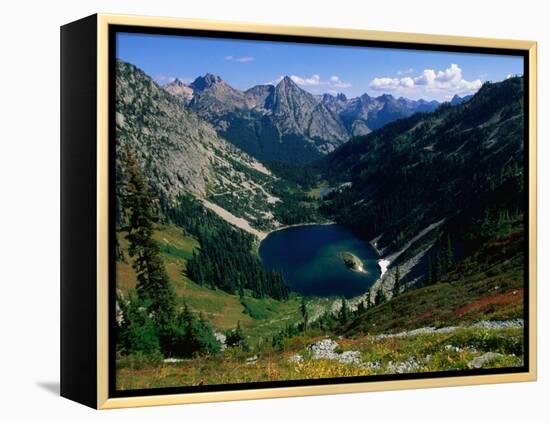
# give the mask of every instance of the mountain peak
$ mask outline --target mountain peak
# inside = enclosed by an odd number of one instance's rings
[[[168,83],[162,86],[163,89],[169,93],[180,99],[183,103],[187,105],[191,100],[193,96],[193,88],[191,87],[180,79],[176,77],[175,79]]]
[[[177,77],[174,80],[167,84],[167,85],[176,86],[188,86],[182,80]]]
[[[456,94],[455,94],[449,102],[452,106],[464,103],[470,100],[473,96],[474,95],[466,95],[462,97]]]
[[[223,80],[219,76],[207,73],[203,76],[199,76],[191,83],[191,87],[196,90],[201,91],[210,87],[216,84],[223,83]]]
[[[339,93],[336,95],[336,99],[342,101],[347,101],[347,97],[346,96],[344,93]]]
[[[372,98],[368,95],[370,94],[365,93],[360,96],[361,101],[362,100],[364,101],[368,101]]]
[[[293,81],[291,77],[285,75],[277,85],[277,87],[297,87],[297,84]]]

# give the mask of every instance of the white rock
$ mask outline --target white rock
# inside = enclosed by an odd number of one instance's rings
[[[502,356],[502,354],[498,353],[491,352],[487,352],[487,353],[475,358],[468,363],[468,367],[477,369],[481,368],[487,363],[492,360]]]

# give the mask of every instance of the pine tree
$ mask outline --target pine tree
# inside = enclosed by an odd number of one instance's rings
[[[213,329],[200,312],[198,319],[192,312],[185,302],[182,313],[181,311],[178,317],[170,332],[170,337],[165,348],[168,355],[187,357],[191,357],[197,354],[214,354],[220,352],[220,343],[215,337]]]
[[[428,267],[427,280],[427,284],[431,284],[434,282],[434,278],[433,273],[431,256],[429,254],[428,256]]]
[[[159,341],[154,323],[150,318],[143,304],[131,294],[127,300],[121,298],[117,298],[117,305],[119,306],[122,317],[120,325],[117,329],[117,350],[122,351],[127,354],[138,353],[150,354],[159,350]]]
[[[357,315],[360,315],[364,313],[366,309],[365,310],[365,305],[364,301],[360,301],[358,304],[357,309]]]
[[[115,240],[114,238],[115,243],[114,248],[115,256],[115,260],[121,262],[126,262],[122,248],[121,248],[119,243],[118,236],[115,236]]]
[[[371,290],[370,288],[367,292],[366,305],[367,308],[370,308],[371,304]]]
[[[396,266],[394,276],[394,281],[393,292],[392,292],[394,297],[398,295],[400,292],[401,285],[400,276],[400,270],[399,266]]]
[[[375,305],[380,305],[386,302],[387,300],[386,294],[385,293],[381,287],[376,293],[375,298],[375,302],[374,300]]]
[[[240,300],[243,300],[244,298],[244,292],[243,283],[241,279],[240,279],[238,284],[239,288],[239,296]]]
[[[308,325],[308,319],[309,317],[307,307],[307,303],[305,297],[302,297],[300,308],[300,312],[302,316],[303,320],[303,327],[304,333],[307,329]]]
[[[167,328],[173,320],[175,315],[175,295],[171,286],[161,258],[159,248],[153,237],[154,225],[156,218],[153,208],[153,197],[138,164],[129,149],[126,149],[126,193],[124,199],[124,205],[128,211],[129,217],[126,236],[129,242],[129,254],[133,259],[133,267],[136,273],[138,298],[145,303],[159,329]]]
[[[446,243],[445,256],[445,264],[448,271],[451,267],[453,263],[453,252],[450,234],[449,232],[447,235]]]
[[[187,330],[192,326],[193,320],[193,315],[187,303],[188,302],[184,302],[183,310],[179,316],[179,320],[181,327],[185,329],[183,330]]]
[[[226,332],[226,342],[227,346],[232,347],[237,347],[244,351],[249,351],[249,346],[243,333],[240,325],[240,321],[237,321],[237,326],[234,330],[230,330]]]
[[[342,303],[340,311],[340,323],[342,324],[346,324],[349,320],[349,312],[346,299],[343,296],[342,298]]]
[[[434,282],[438,280],[443,276],[444,268],[444,261],[439,252],[438,251],[436,258],[435,268],[434,273]]]

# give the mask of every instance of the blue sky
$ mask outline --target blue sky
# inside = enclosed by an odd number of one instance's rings
[[[349,98],[366,93],[376,96],[386,93],[413,99],[421,98],[442,101],[450,99],[454,94],[463,95],[475,92],[484,81],[501,81],[509,76],[523,73],[523,61],[520,57],[375,48],[332,46],[290,43],[218,39],[197,37],[118,33],[117,38],[117,58],[133,63],[161,84],[167,83],[177,77],[186,82],[190,82],[198,76],[210,73],[217,75],[236,88],[244,90],[258,84],[275,83],[284,75],[290,76],[301,87],[314,94],[344,92]]]

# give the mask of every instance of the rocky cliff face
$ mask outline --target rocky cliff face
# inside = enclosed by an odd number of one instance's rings
[[[188,105],[202,117],[214,123],[218,122],[217,117],[221,114],[245,108],[246,104],[244,93],[232,87],[219,77],[211,74],[206,74],[195,79],[190,85],[194,93],[193,100]]]
[[[212,124],[222,136],[253,156],[265,160],[277,160],[293,162],[309,162],[333,150],[347,140],[349,136],[338,115],[332,112],[309,93],[301,89],[287,76],[277,86],[267,85],[260,85],[243,92],[232,87],[219,77],[208,74],[196,79],[189,87],[193,92],[193,99],[187,104],[201,117]],[[172,93],[173,89],[169,87],[168,91]]]
[[[186,84],[182,81],[177,78],[175,80],[163,86],[164,89],[174,96],[181,100],[185,105],[189,104],[193,97],[193,88]]]
[[[251,88],[245,91],[245,97],[248,109],[255,109],[259,111],[263,112],[267,114],[270,111],[266,108],[267,100],[268,98],[273,95],[275,88],[273,85],[268,84],[264,85],[258,85]]]
[[[216,130],[193,111],[183,105],[181,101],[160,87],[139,68],[118,60],[116,70],[116,146],[117,152],[116,173],[117,181],[121,182],[124,177],[124,160],[127,147],[131,150],[143,168],[150,186],[162,202],[172,203],[179,194],[188,192],[228,210],[234,217],[243,218],[253,227],[265,227],[275,223],[270,217],[270,208],[274,201],[267,188],[267,183],[273,179],[270,173],[258,162],[218,136]],[[221,201],[230,192],[232,201]],[[233,93],[221,87],[229,97]]]
[[[337,115],[332,112],[312,95],[298,87],[289,77],[284,77],[275,88],[272,96],[267,98],[266,102],[267,108],[272,111],[272,119],[282,135],[302,135],[307,141],[315,144],[319,152],[326,153],[332,151],[347,140],[349,136]]]

